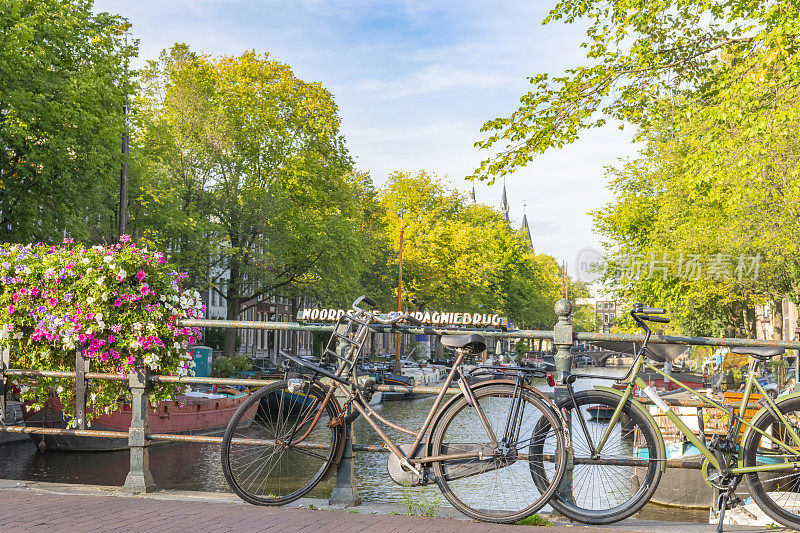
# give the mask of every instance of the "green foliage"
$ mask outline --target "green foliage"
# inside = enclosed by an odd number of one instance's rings
[[[148,252],[131,244],[86,248],[65,243],[62,247],[7,245],[0,246],[2,289],[0,293],[0,321],[3,325],[0,337],[12,354],[11,364],[15,367],[54,371],[74,371],[77,350],[90,360],[91,371],[126,375],[136,366],[144,365],[153,372],[183,376],[193,374],[194,363],[186,348],[199,338],[200,329],[175,326],[178,319],[202,317],[204,308],[196,290],[181,290],[181,277],[160,253]],[[39,377],[16,377],[23,391],[23,399],[32,401],[34,407],[40,407],[52,389],[59,395],[68,417],[74,415],[74,380]],[[117,409],[119,400],[130,394],[126,381],[95,380],[90,387],[89,415]],[[151,403],[174,398],[177,389],[174,385],[153,383],[150,396]]]
[[[768,0],[755,2],[742,0],[690,0],[679,2],[636,0],[562,0],[553,8],[543,24],[559,21],[586,24],[588,37],[580,46],[586,50],[585,64],[569,69],[561,76],[542,73],[530,77],[531,90],[520,98],[521,106],[509,116],[486,122],[481,130],[489,135],[476,144],[482,148],[494,148],[498,154],[482,162],[475,174],[480,178],[492,178],[511,172],[550,148],[558,148],[575,141],[583,130],[605,125],[609,119],[646,127],[659,118],[660,110],[654,103],[668,94],[680,98],[689,95],[719,101],[758,94],[770,98],[794,84],[800,65],[798,50],[798,12],[795,0]],[[752,92],[754,84],[761,88]]]
[[[132,209],[136,218],[136,231],[153,241],[168,246],[181,263],[186,265],[197,286],[219,292],[228,301],[228,319],[236,319],[245,304],[261,296],[277,294],[288,296],[310,294],[323,305],[343,304],[359,293],[357,284],[364,263],[360,235],[361,197],[369,193],[369,178],[351,173],[352,162],[339,133],[340,119],[331,94],[319,84],[300,81],[287,66],[255,52],[214,59],[191,52],[186,45],[177,45],[142,70],[142,90],[137,101],[138,112],[136,141],[140,147],[139,180]],[[233,352],[233,332],[227,336],[226,353]],[[219,276],[223,272],[230,274],[226,284]]]
[[[221,356],[217,357],[213,360],[211,365],[213,377],[227,378],[234,377],[238,377],[238,372],[243,371],[251,371],[253,366],[252,360],[246,356]]]
[[[514,348],[518,356],[523,356],[527,352],[531,351],[530,345],[525,341],[520,340],[515,343]]]
[[[518,525],[524,525],[537,526],[552,527],[554,526],[553,522],[549,521],[538,514],[534,514],[524,519],[520,520],[515,523]]]
[[[40,0],[36,1],[0,0],[0,242],[59,242],[65,234],[84,242],[96,242],[116,236],[116,212],[118,198],[122,135],[124,130],[123,105],[126,95],[132,92],[131,81],[125,69],[131,57],[136,56],[136,42],[127,45],[124,35],[129,26],[125,19],[106,13],[92,13],[92,0]]]

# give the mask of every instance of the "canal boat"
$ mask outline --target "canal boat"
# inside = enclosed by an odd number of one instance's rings
[[[208,435],[221,434],[238,407],[247,399],[248,393],[239,393],[233,396],[229,395],[197,392],[190,392],[180,395],[175,401],[165,401],[149,408],[149,425],[152,433],[183,435]],[[104,438],[69,435],[32,434],[28,436],[41,452],[50,451],[108,451],[128,449],[128,438]],[[27,427],[38,427],[63,429],[67,426],[63,411],[63,405],[59,397],[53,394],[46,400],[43,409],[31,409],[23,403],[23,416]],[[130,429],[132,417],[131,405],[122,403],[118,409],[107,414],[100,415],[91,420],[90,430],[126,432]],[[257,412],[245,413],[245,419],[252,420]]]
[[[599,405],[595,405],[587,408],[587,410],[590,416],[591,420],[598,421],[609,421],[612,417],[614,412],[614,408],[607,406]]]

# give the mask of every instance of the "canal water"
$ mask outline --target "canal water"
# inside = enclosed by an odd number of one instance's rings
[[[0,447],[0,478],[33,481],[120,486],[124,484],[129,464],[128,451],[83,453],[64,452],[40,454],[29,440]],[[207,444],[172,443],[153,446],[150,453],[151,470],[156,484],[162,489],[219,492],[229,492],[221,470],[219,445]],[[387,453],[355,453],[355,473],[359,493],[364,501],[424,504],[429,507],[450,507],[436,486],[405,488],[393,483],[386,470]],[[407,428],[419,427],[433,402],[433,396],[418,399],[383,403],[377,408],[383,416]],[[702,522],[708,521],[708,511],[666,508],[649,504],[639,514],[640,518],[659,520]],[[354,427],[355,442],[359,444],[381,444],[380,440],[363,420],[358,419]],[[624,368],[589,368],[580,372],[607,375],[622,375]],[[333,485],[333,478],[315,489],[310,496],[327,498]],[[399,443],[412,442],[412,437],[388,429],[388,434]],[[578,380],[577,389],[587,388],[594,384],[609,384],[604,380]],[[543,390],[547,390],[546,383],[537,383]]]

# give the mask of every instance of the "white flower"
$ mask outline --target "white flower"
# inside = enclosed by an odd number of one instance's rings
[[[112,260],[113,262],[114,257],[110,255],[105,255],[107,256],[104,256],[103,261],[106,263],[110,263]]]
[[[88,305],[89,305],[93,304],[96,300],[95,298],[90,296],[91,297],[88,297],[86,301]]]
[[[84,257],[84,258],[81,259],[81,263],[84,264],[89,264],[90,261],[89,258]]]
[[[123,269],[121,269],[118,274],[120,276],[118,277],[124,278],[127,276],[127,272]]]
[[[95,316],[95,320],[98,322],[102,322],[103,320],[103,314],[101,313],[97,313]]]
[[[92,328],[87,328],[85,332],[86,335],[88,336],[92,335],[93,331]]]
[[[96,280],[95,283],[99,286],[100,286],[104,283],[105,279],[105,276],[102,276]]]
[[[63,386],[59,386],[57,389],[58,394],[59,394],[63,393],[64,389]]]

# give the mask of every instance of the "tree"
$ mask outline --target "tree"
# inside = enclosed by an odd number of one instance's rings
[[[150,170],[141,180],[135,211],[139,220],[136,230],[155,241],[165,243],[182,264],[191,266],[196,284],[226,298],[228,319],[234,320],[261,297],[272,295],[290,296],[312,292],[322,302],[352,294],[361,273],[358,196],[365,188],[364,177],[352,173],[352,163],[339,132],[340,120],[331,94],[319,84],[298,80],[288,66],[251,51],[236,57],[211,58],[193,53],[184,45],[177,45],[144,70],[137,135],[144,146],[142,166]],[[227,330],[226,353],[233,353],[235,331]]]
[[[124,36],[129,24],[123,18],[105,13],[93,14],[91,0],[58,1],[54,0],[29,1],[1,0],[0,5],[0,240],[8,242],[61,241],[65,234],[80,240],[95,242],[115,236],[123,127],[123,102],[133,88],[124,68],[136,53],[136,41],[128,45]]]
[[[496,154],[482,162],[473,177],[494,179],[530,162],[537,154],[575,141],[583,130],[604,125],[611,119],[644,127],[661,116],[664,104],[675,98],[699,96],[708,103],[722,104],[729,99],[739,100],[743,96],[754,102],[775,99],[786,90],[796,85],[800,68],[798,49],[798,10],[795,0],[721,0],[713,2],[702,0],[669,1],[665,0],[613,0],[609,2],[594,0],[562,0],[551,11],[544,24],[559,20],[570,24],[582,19],[588,23],[587,40],[580,45],[587,50],[586,64],[566,70],[563,76],[541,73],[528,78],[533,88],[520,99],[521,106],[509,116],[486,122],[481,130],[489,135],[475,145],[484,148],[501,148]],[[745,128],[749,126],[747,113],[739,116]]]
[[[553,323],[552,308],[559,295],[560,271],[553,257],[535,254],[521,233],[510,229],[507,223],[497,211],[487,206],[467,203],[463,195],[444,186],[439,179],[424,170],[414,175],[399,172],[392,174],[379,193],[385,239],[389,244],[389,252],[381,256],[389,262],[382,270],[388,289],[383,291],[388,306],[396,294],[400,223],[399,214],[403,212],[404,236],[403,285],[404,301],[414,310],[441,310],[456,309],[461,311],[504,314],[520,327],[550,327]]]

